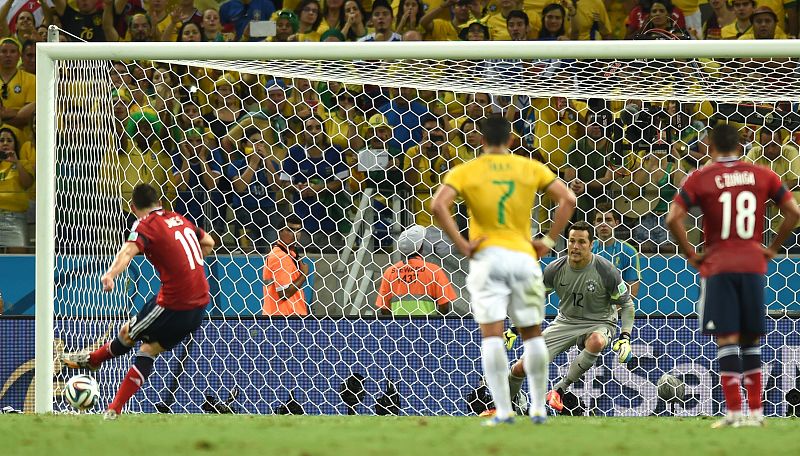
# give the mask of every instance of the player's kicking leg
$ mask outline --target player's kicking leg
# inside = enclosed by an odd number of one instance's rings
[[[129,337],[128,332],[129,324],[125,323],[116,338],[93,351],[84,351],[68,353],[64,353],[61,358],[63,363],[69,368],[76,369],[88,369],[92,371],[98,370],[104,361],[129,353],[135,342]]]
[[[146,380],[152,372],[154,363],[157,356],[165,350],[157,341],[152,343],[142,343],[134,359],[133,363],[129,369],[118,390],[104,415],[104,419],[109,420],[116,419],[122,412],[123,407],[128,401],[144,384]]]

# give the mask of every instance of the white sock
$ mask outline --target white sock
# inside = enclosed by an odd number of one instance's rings
[[[529,411],[531,416],[546,416],[545,404],[545,400],[548,378],[547,372],[549,360],[549,354],[544,341],[543,337],[535,337],[524,341],[524,351],[522,359],[524,368],[528,379],[530,392],[530,407]]]
[[[482,340],[482,364],[484,372],[485,381],[493,399],[498,417],[506,418],[512,415],[512,409],[508,381],[509,367],[509,363],[504,341],[502,337],[487,337]]]

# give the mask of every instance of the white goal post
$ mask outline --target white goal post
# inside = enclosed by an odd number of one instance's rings
[[[58,66],[61,62],[76,61],[148,60],[153,61],[214,61],[210,65],[230,70],[225,61],[258,62],[274,62],[274,68],[281,70],[280,62],[305,61],[388,61],[421,60],[444,61],[515,59],[581,59],[625,61],[659,59],[702,61],[706,59],[800,59],[800,40],[773,40],[723,41],[598,41],[512,42],[308,43],[37,43],[36,158],[36,217],[35,412],[40,413],[52,412],[54,408],[54,343],[56,247],[56,139],[59,120],[56,116]],[[481,91],[481,82],[459,74],[456,68],[448,68],[455,76],[447,82],[444,78],[426,80],[424,74],[410,76],[408,80],[382,75],[374,75],[375,84],[387,87],[411,87],[469,92]],[[800,101],[800,69],[791,69],[796,80],[793,87],[766,87],[761,91],[754,85],[754,97],[739,93],[750,86],[722,87],[705,95],[719,101],[730,100],[769,101],[771,92],[773,99]],[[615,94],[600,90],[596,93],[586,92],[591,88],[568,81],[554,89],[553,95],[611,99]],[[503,84],[496,81],[486,92],[503,95],[526,95],[535,87],[536,75],[522,84]],[[622,98],[635,97],[643,99],[698,98],[698,94],[686,94],[682,89],[669,94],[626,93]],[[309,70],[320,79],[347,68],[344,63],[327,68]],[[337,76],[344,82],[371,83],[369,75],[359,74],[352,76],[342,73]],[[468,85],[459,87],[460,81]]]

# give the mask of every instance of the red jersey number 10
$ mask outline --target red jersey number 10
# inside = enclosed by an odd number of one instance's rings
[[[175,239],[180,242],[186,254],[190,269],[193,270],[198,266],[202,266],[204,263],[200,245],[196,235],[193,229],[187,227],[182,231],[175,231]]]
[[[731,224],[735,225],[735,234],[739,239],[748,240],[754,236],[755,226],[755,217],[757,206],[757,200],[755,195],[749,191],[742,191],[737,194],[734,202],[731,191],[726,191],[721,193],[718,200],[722,205],[722,213],[721,240],[729,239],[731,235]]]

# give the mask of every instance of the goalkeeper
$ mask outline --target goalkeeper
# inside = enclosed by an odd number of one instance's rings
[[[627,286],[616,267],[609,261],[591,252],[594,235],[592,226],[585,222],[577,222],[571,226],[568,235],[568,255],[552,262],[544,270],[544,283],[547,290],[555,290],[560,300],[559,311],[555,321],[544,330],[543,334],[551,362],[557,355],[576,345],[582,350],[570,366],[566,376],[559,381],[547,395],[548,404],[558,412],[564,408],[561,397],[570,385],[578,380],[593,366],[600,354],[610,343],[616,331],[617,311],[621,314],[622,326],[620,336],[613,344],[613,349],[618,353],[620,363],[627,363],[631,358],[630,335],[634,320],[634,307]],[[520,391],[522,383],[526,378],[522,362],[517,360],[509,375],[511,398],[515,398]],[[511,328],[504,334],[509,350],[516,338],[516,328]]]

